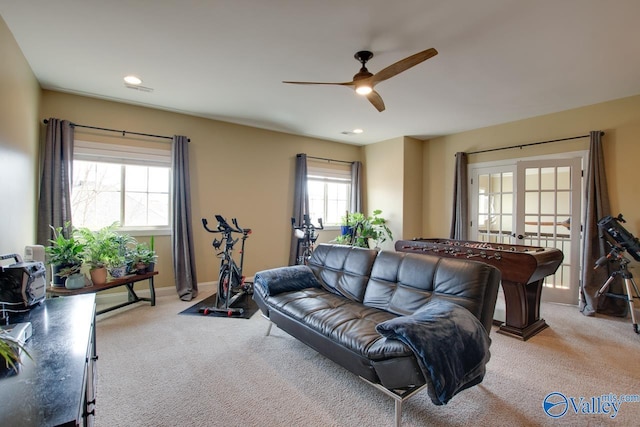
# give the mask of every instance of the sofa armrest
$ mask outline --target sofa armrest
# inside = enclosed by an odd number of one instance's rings
[[[402,341],[412,349],[417,358],[425,377],[430,379],[429,394],[433,403],[437,405],[445,404],[457,393],[482,381],[485,373],[485,366],[490,357],[489,348],[491,341],[484,327],[474,315],[463,307],[446,300],[433,299],[422,308],[411,315],[398,317],[378,324],[376,330],[385,337]]]
[[[321,286],[314,274],[309,267],[302,265],[282,267],[261,271],[255,274],[254,279],[254,287],[258,287],[265,295],[270,296],[276,295],[280,293],[291,291],[295,291],[313,287],[314,288],[320,288]]]

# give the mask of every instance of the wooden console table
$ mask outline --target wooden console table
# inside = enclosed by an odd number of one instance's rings
[[[155,299],[154,276],[159,273],[155,271],[150,273],[128,275],[121,278],[108,280],[105,284],[89,286],[78,289],[69,289],[62,287],[47,287],[46,293],[50,297],[58,297],[83,294],[95,293],[125,285],[128,293],[128,297],[127,301],[106,308],[96,312],[96,314],[100,314],[143,301],[149,301],[151,306],[155,306]],[[134,284],[144,280],[148,280],[150,294],[149,298],[143,297],[139,297],[134,290]]]

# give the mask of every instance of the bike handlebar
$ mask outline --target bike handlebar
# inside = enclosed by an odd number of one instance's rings
[[[292,227],[293,229],[298,230],[313,229],[318,230],[322,230],[324,229],[323,225],[322,218],[318,218],[318,221],[319,225],[317,226],[311,223],[309,216],[310,215],[304,214],[303,217],[303,222],[300,226],[296,226],[295,223],[296,223],[296,219],[292,217],[291,219]]]
[[[236,218],[231,219],[233,224],[234,224],[235,228],[229,225],[225,218],[220,215],[216,214],[215,217],[218,222],[217,229],[213,230],[208,227],[208,222],[206,218],[202,218],[203,228],[204,226],[205,230],[211,233],[221,233],[223,234],[238,233],[242,234],[246,236],[253,231],[249,228],[242,228],[239,226]]]

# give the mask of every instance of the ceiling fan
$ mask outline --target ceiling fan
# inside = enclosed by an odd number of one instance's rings
[[[375,74],[370,73],[366,67],[366,63],[373,57],[373,53],[369,51],[359,51],[354,56],[362,65],[360,71],[353,76],[353,80],[349,82],[334,83],[332,82],[311,82],[283,81],[283,83],[308,85],[316,84],[349,86],[354,87],[357,93],[367,97],[367,98],[379,112],[385,111],[385,106],[381,97],[374,89],[375,85],[396,75],[438,54],[437,49],[431,48],[398,61]]]

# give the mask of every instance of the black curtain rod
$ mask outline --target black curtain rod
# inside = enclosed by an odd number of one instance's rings
[[[333,159],[327,158],[317,157],[311,156],[307,156],[307,158],[311,159],[322,160],[330,162],[336,162],[341,163],[352,164],[355,162],[351,161],[346,161]]]
[[[84,128],[104,131],[111,132],[121,133],[123,137],[127,134],[157,138],[173,140],[173,137],[160,135],[151,134],[129,131],[112,129],[86,125],[77,124],[75,123],[71,123],[71,126]],[[48,119],[44,119],[43,121],[46,125],[48,123]]]
[[[571,137],[552,140],[523,144],[497,148],[469,152],[465,153],[469,155],[472,154],[476,154],[497,151],[509,149],[520,148],[520,149],[527,146],[531,146],[563,141],[586,138],[591,137],[588,133],[587,135],[583,135]],[[604,135],[604,132],[601,132],[601,135]]]

